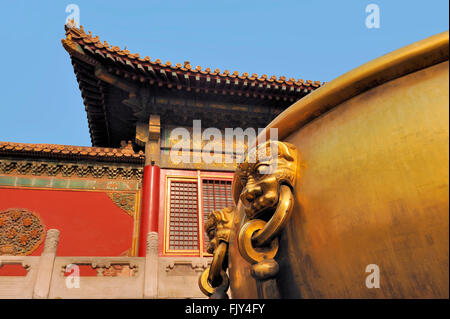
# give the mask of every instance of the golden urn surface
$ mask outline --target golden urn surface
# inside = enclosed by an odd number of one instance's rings
[[[263,297],[290,298],[449,298],[449,292],[449,48],[449,33],[445,32],[385,55],[345,74],[300,100],[277,117],[266,129],[277,128],[281,147],[276,157],[282,163],[277,169],[264,175],[260,166],[267,167],[263,159],[252,165],[243,164],[236,173],[233,185],[236,207],[228,245],[228,267],[232,298],[259,298]],[[369,286],[367,280],[374,266],[378,269],[378,286]]]

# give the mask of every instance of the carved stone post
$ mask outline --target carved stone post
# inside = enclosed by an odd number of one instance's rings
[[[158,233],[154,232],[149,232],[147,236],[147,248],[145,266],[145,271],[144,294],[144,298],[157,298],[158,292]]]
[[[47,231],[45,243],[44,250],[40,257],[38,271],[34,289],[33,298],[38,299],[44,299],[48,298],[50,288],[51,280],[56,253],[59,240],[59,236],[60,232],[56,229],[51,229]]]

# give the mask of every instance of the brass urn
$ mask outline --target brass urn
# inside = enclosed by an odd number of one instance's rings
[[[232,298],[449,298],[449,33],[445,32],[390,53],[353,70],[330,82],[292,105],[267,126],[266,131],[277,127],[279,140],[256,145],[237,169],[233,183],[233,192],[236,204],[229,237],[221,252],[221,260],[228,263],[219,269],[223,277],[227,268]],[[251,154],[264,153],[275,145],[275,150],[259,157]]]

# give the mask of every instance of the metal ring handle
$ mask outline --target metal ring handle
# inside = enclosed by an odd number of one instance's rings
[[[281,232],[290,216],[293,209],[294,197],[290,188],[286,185],[281,185],[279,198],[276,210],[273,215],[267,223],[262,230],[255,234],[252,239],[254,245],[258,247],[267,245]]]
[[[254,264],[259,262],[265,259],[273,259],[278,251],[278,239],[276,238],[270,242],[270,246],[262,248],[255,248],[252,241],[253,236],[259,231],[265,229],[266,222],[262,220],[258,219],[254,219],[244,224],[239,233],[238,238],[238,248],[241,255],[248,263]]]
[[[210,269],[210,267],[207,267],[202,273],[199,277],[198,282],[199,287],[202,292],[203,293],[207,296],[212,296],[218,287],[214,288],[209,284],[208,280]],[[226,273],[222,270],[220,273],[222,277],[222,282],[219,287],[225,286],[224,287],[224,291],[227,291],[229,286],[229,279]]]
[[[214,287],[216,287],[220,285],[222,281],[221,272],[223,269],[223,264],[227,251],[227,243],[223,242],[220,242],[220,243],[214,251],[213,259],[211,264],[208,278],[208,282]]]

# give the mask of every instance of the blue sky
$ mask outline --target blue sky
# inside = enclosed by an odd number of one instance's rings
[[[328,81],[368,61],[401,47],[449,29],[449,5],[447,0],[414,1],[410,0],[366,0],[264,1],[245,0],[125,1],[76,0],[66,1],[15,1],[2,2],[0,13],[0,38],[3,46],[0,52],[0,90],[1,94],[0,141],[81,145],[90,145],[86,114],[70,60],[60,41],[64,37],[65,9],[68,4],[77,4],[80,9],[80,21],[84,28],[111,44],[145,55],[174,63],[190,61],[192,65],[234,71]],[[365,24],[367,4],[376,3],[380,9],[380,29],[368,29]]]

